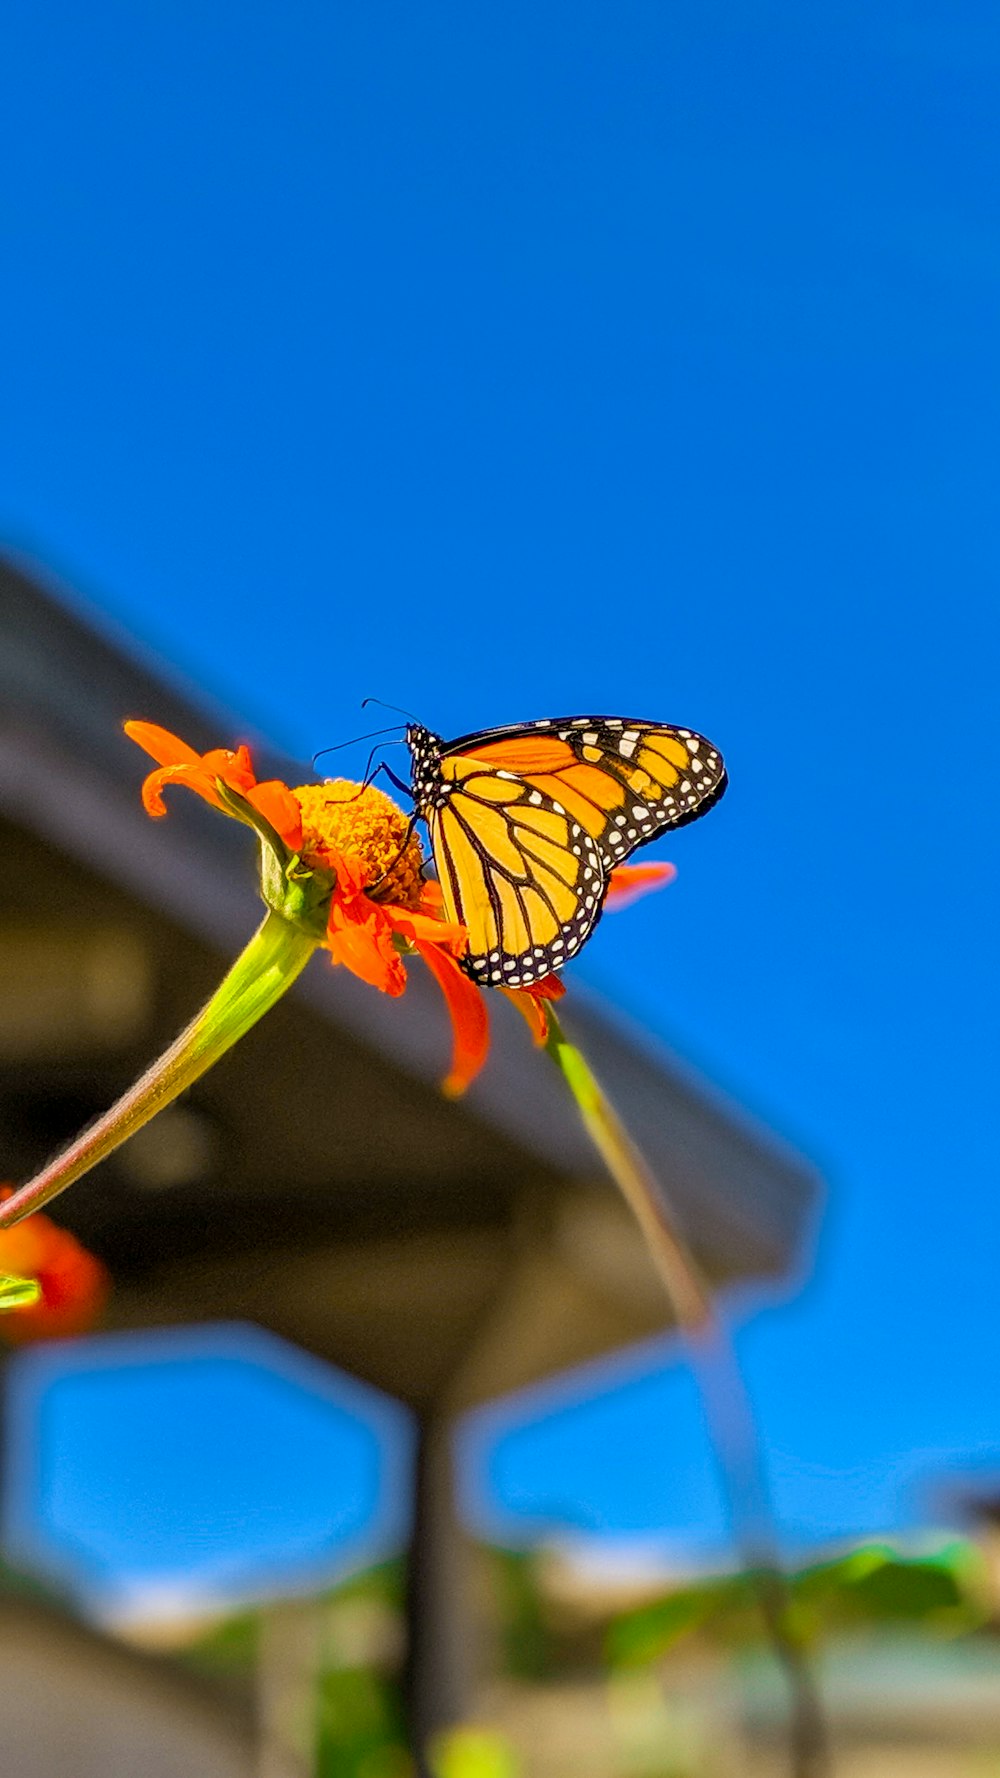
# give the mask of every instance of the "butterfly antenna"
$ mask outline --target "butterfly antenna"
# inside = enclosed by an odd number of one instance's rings
[[[366,697],[362,702],[361,707],[365,708],[370,704],[375,704],[386,710],[391,710],[406,717],[409,721],[417,723],[419,719],[412,713],[400,707],[392,705],[374,697]]]
[[[380,771],[384,771],[398,788],[407,794],[411,794],[410,787],[401,780],[382,762],[371,771],[372,762],[379,751],[387,745],[404,744],[400,741],[392,742],[383,742],[377,744],[370,752],[361,784],[352,796],[341,799],[345,804],[357,800],[371,784]]]
[[[357,745],[365,741],[371,740],[379,736],[394,733],[398,725],[388,725],[385,729],[371,732],[320,750],[312,755],[311,766],[315,771],[318,760],[331,752],[341,750],[347,747]]]

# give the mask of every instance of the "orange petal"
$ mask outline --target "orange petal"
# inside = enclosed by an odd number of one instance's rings
[[[215,787],[218,779],[244,796],[255,787],[256,781],[248,748],[242,744],[235,752],[218,748],[201,755],[177,737],[156,725],[130,720],[124,725],[126,734],[158,761],[160,769],[148,775],[142,787],[143,804],[149,814],[158,817],[166,813],[161,792],[168,783],[183,783],[217,808],[225,808]]]
[[[619,866],[612,871],[604,908],[622,908],[652,889],[663,887],[676,877],[676,867],[669,863],[650,863],[644,864]]]
[[[197,764],[201,756],[186,743],[158,725],[136,720],[129,720],[124,723],[124,732],[141,747],[161,766],[170,766],[182,764]]]
[[[500,991],[513,1003],[526,1021],[535,1044],[540,1047],[546,1043],[548,1036],[548,1019],[544,1006],[532,997],[517,990],[502,987]]]
[[[519,991],[536,998],[554,1000],[564,997],[566,993],[566,986],[560,977],[553,973],[541,978],[532,985]]]
[[[445,922],[434,916],[393,904],[379,904],[397,931],[412,942],[420,941],[441,946],[456,956],[462,956],[467,948],[467,934],[464,926]]]
[[[302,823],[300,806],[289,788],[280,781],[275,780],[255,785],[248,793],[247,799],[270,824],[289,848],[293,851],[300,851],[302,843]]]
[[[554,975],[549,975],[530,987],[520,989],[502,988],[501,992],[515,1005],[527,1022],[534,1041],[540,1048],[548,1041],[550,1023],[545,1002],[561,998],[566,992],[564,984]]]
[[[414,941],[419,953],[441,987],[452,1021],[454,1043],[451,1069],[441,1088],[450,1097],[463,1093],[485,1063],[489,1046],[489,1026],[485,999],[480,989],[459,967],[451,955],[437,945],[418,938]]]
[[[335,873],[337,884],[337,901],[343,907],[353,903],[355,899],[363,900],[365,909],[381,905],[370,902],[363,894],[367,873],[360,859],[340,852],[331,845],[324,845],[321,849],[322,863]]]
[[[217,809],[225,808],[217,792],[215,779],[206,775],[199,764],[194,765],[180,764],[175,766],[161,768],[147,776],[142,785],[142,802],[147,813],[157,818],[166,815],[166,807],[163,801],[162,791],[168,784],[177,783],[188,787]]]
[[[345,966],[360,979],[396,998],[404,992],[406,984],[405,966],[393,943],[392,928],[387,920],[379,918],[381,911],[372,904],[367,904],[371,911],[363,919],[346,910],[335,895],[332,902],[325,946],[329,951],[334,962]]]
[[[202,756],[200,763],[202,769],[208,776],[220,779],[238,793],[246,795],[255,787],[257,782],[247,746],[242,744],[234,751],[223,749],[213,749]]]

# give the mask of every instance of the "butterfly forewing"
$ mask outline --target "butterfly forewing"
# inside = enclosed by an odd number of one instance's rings
[[[625,718],[574,717],[549,719],[526,727],[508,727],[462,738],[448,745],[445,755],[472,755],[495,770],[513,772],[537,789],[561,802],[595,839],[607,869],[624,860],[640,844],[699,817],[718,800],[727,785],[725,771],[719,751],[704,737],[688,729]]]

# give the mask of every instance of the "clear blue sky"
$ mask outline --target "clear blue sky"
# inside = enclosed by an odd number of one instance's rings
[[[677,886],[602,927],[578,971],[815,1155],[833,1186],[815,1265],[795,1299],[754,1319],[744,1343],[788,1527],[798,1536],[881,1527],[915,1511],[914,1475],[1000,1454],[1000,1345],[995,1310],[1000,1214],[996,1184],[996,778],[1000,24],[994,7],[960,0],[815,6],[694,0],[506,4],[152,4],[7,2],[0,67],[3,372],[0,520],[4,536],[76,585],[108,618],[302,754],[356,732],[364,694],[404,703],[445,733],[575,708],[642,713],[703,728],[728,754],[733,790],[720,810],[661,849],[681,866]],[[591,1407],[509,1437],[492,1471],[510,1506],[544,1518],[558,1487],[563,1515],[597,1527],[701,1526],[696,1416],[645,1355],[643,1374]]]

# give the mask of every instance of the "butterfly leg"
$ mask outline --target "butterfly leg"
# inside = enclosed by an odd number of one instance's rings
[[[379,772],[383,772],[400,792],[407,796],[412,797],[411,786],[404,781],[383,761],[377,768],[373,776],[377,776]]]
[[[379,877],[366,887],[366,893],[370,895],[382,884],[405,852],[414,833],[419,816],[415,811],[408,822],[403,839],[396,854]],[[373,778],[381,772],[385,774],[399,791],[408,796],[413,795],[410,786],[400,779],[384,761],[376,769]]]

